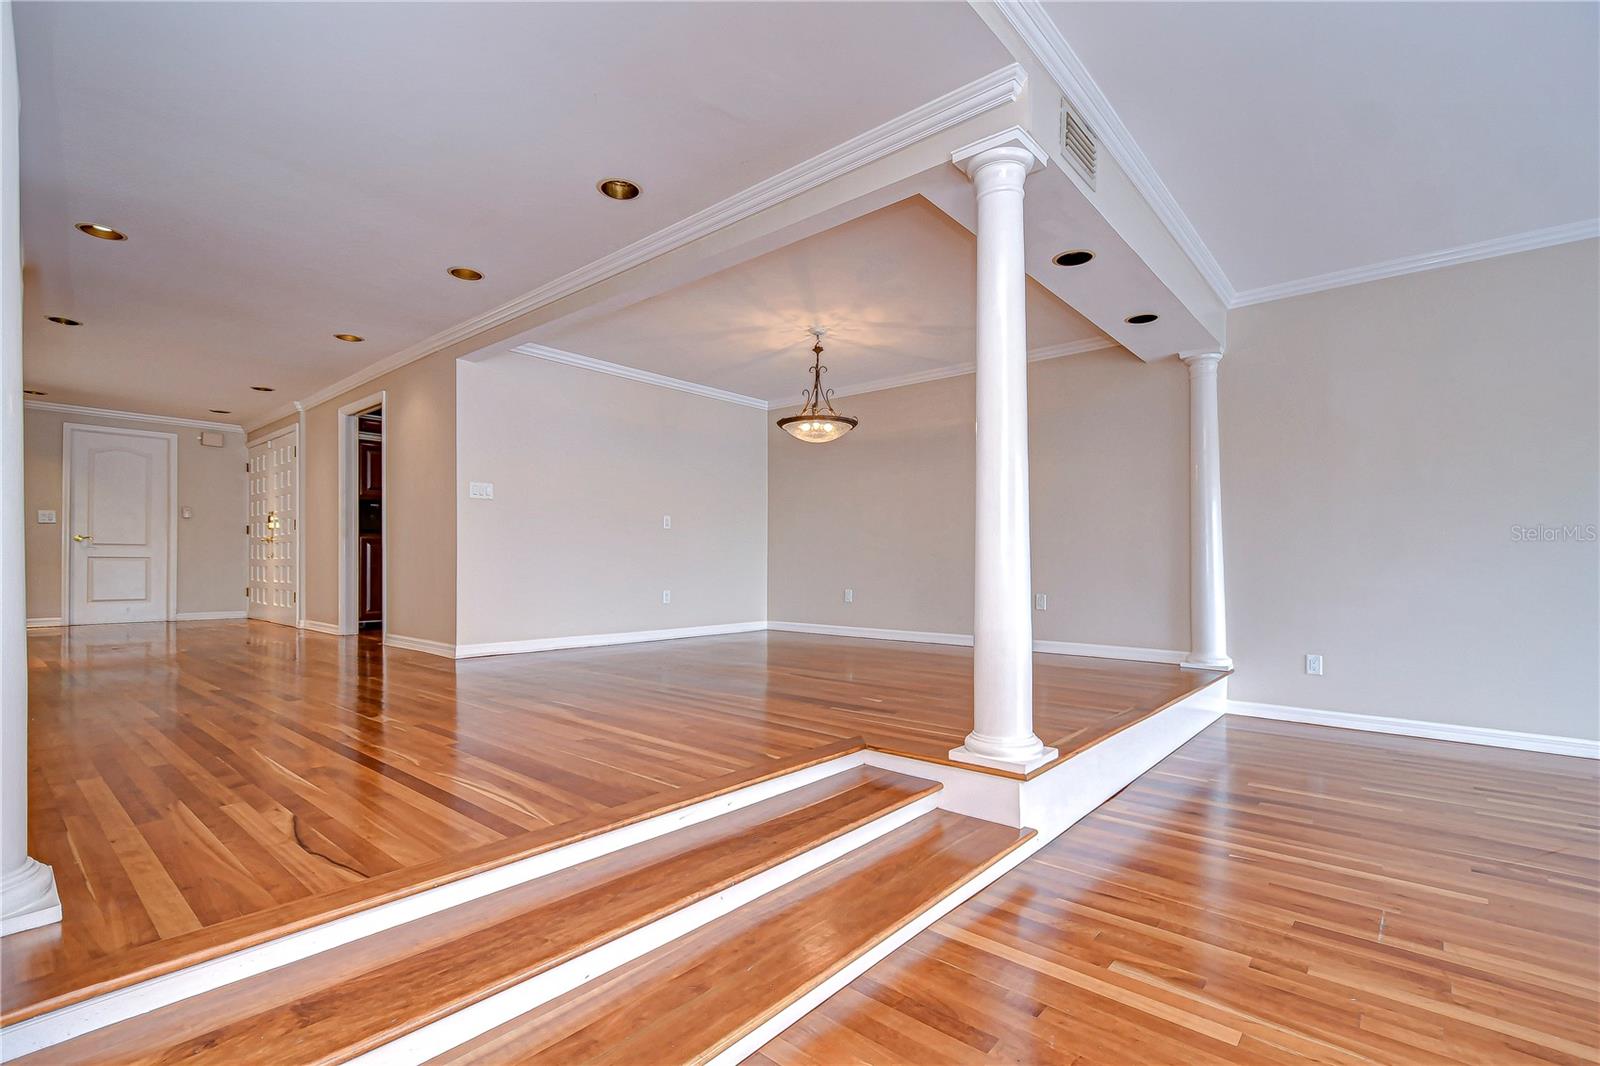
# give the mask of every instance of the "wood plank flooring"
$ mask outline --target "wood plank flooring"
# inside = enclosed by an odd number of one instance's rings
[[[55,869],[66,921],[8,938],[0,966],[0,998],[7,1023],[77,996],[266,934],[545,844],[568,829],[584,832],[770,771],[777,761],[848,749],[853,739],[909,754],[937,758],[961,742],[970,725],[970,649],[761,633],[456,662],[382,647],[372,639],[333,638],[258,622],[196,622],[38,630],[30,633],[30,851]],[[1043,655],[1036,658],[1036,729],[1064,753],[1080,749],[1215,680],[1219,676],[1161,665]]]
[[[153,1066],[174,1062],[335,1063],[355,1058],[695,903],[939,790],[937,784],[879,769],[856,768],[682,830],[458,906],[25,1056],[20,1064]],[[987,825],[989,837],[1018,833]]]
[[[841,1063],[1209,1064],[1214,1063],[1594,1063],[1600,1058],[1600,773],[1594,761],[1296,725],[1223,719],[1030,859],[838,993],[747,1061],[753,1066],[836,1066]]]

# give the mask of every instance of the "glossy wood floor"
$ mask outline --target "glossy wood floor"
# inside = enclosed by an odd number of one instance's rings
[[[842,1063],[1206,1064],[1211,1063],[1572,1063],[1600,1061],[1600,773],[1593,761],[1295,725],[1223,719],[1034,856],[805,1017],[748,1061],[754,1066],[835,1066]]]
[[[324,913],[503,857],[564,827],[603,828],[609,819],[719,786],[860,737],[884,749],[939,758],[971,728],[969,649],[764,633],[463,661],[383,648],[373,639],[333,638],[258,622],[197,622],[34,631],[30,636],[30,851],[54,867],[66,919],[61,925],[7,937],[0,978],[6,1022],[72,997]],[[1036,664],[1036,729],[1066,755],[1215,680],[1216,675],[1122,661],[1039,655]]]

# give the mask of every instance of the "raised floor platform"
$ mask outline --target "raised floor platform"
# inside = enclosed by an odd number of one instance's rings
[[[457,662],[258,623],[223,622],[44,630],[30,635],[32,851],[55,869],[66,918],[61,925],[7,937],[3,962],[6,1024],[205,958],[564,845],[862,748],[940,763],[970,727],[970,650],[773,632]],[[1143,663],[1043,655],[1036,659],[1036,730],[1066,758],[1122,731],[1218,680],[1219,675]]]

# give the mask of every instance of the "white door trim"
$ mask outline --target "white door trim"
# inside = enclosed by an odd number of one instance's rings
[[[294,477],[295,515],[293,537],[295,561],[295,605],[294,624],[296,628],[303,628],[304,614],[304,562],[302,526],[303,518],[302,455],[305,447],[304,416],[301,411],[294,424],[283,427],[265,436],[251,440],[247,437],[245,445],[247,460],[251,449],[259,445],[267,444],[291,433],[297,434],[294,467]],[[247,483],[246,500],[246,526],[249,521],[249,494]],[[249,535],[247,531],[247,567]],[[248,604],[244,616],[249,617]],[[247,480],[250,475],[248,469],[246,473]]]
[[[177,592],[178,555],[177,549],[178,519],[178,434],[169,432],[123,429],[106,426],[65,422],[63,428],[61,528],[61,613],[63,625],[73,625],[70,575],[71,569],[72,491],[73,483],[72,457],[74,432],[81,432],[163,438],[168,441],[169,509],[166,535],[168,555],[166,620],[173,621],[178,611]]]
[[[388,618],[390,609],[389,582],[388,491],[389,413],[385,390],[380,390],[359,400],[340,406],[336,420],[339,454],[338,480],[339,502],[339,566],[338,633],[351,636],[358,632],[358,546],[359,518],[356,484],[358,415],[375,407],[382,407],[384,420],[384,445],[381,462],[385,498],[381,513],[381,533],[384,551],[382,578],[383,589],[384,631],[388,633]]]

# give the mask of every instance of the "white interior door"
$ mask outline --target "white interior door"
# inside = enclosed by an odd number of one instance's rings
[[[250,447],[248,459],[249,498],[249,589],[248,616],[292,626],[297,625],[297,510],[298,432],[296,428]]]
[[[87,624],[167,620],[172,607],[172,493],[174,438],[170,435],[107,430],[68,425],[68,521],[66,525],[68,560],[68,624]]]

